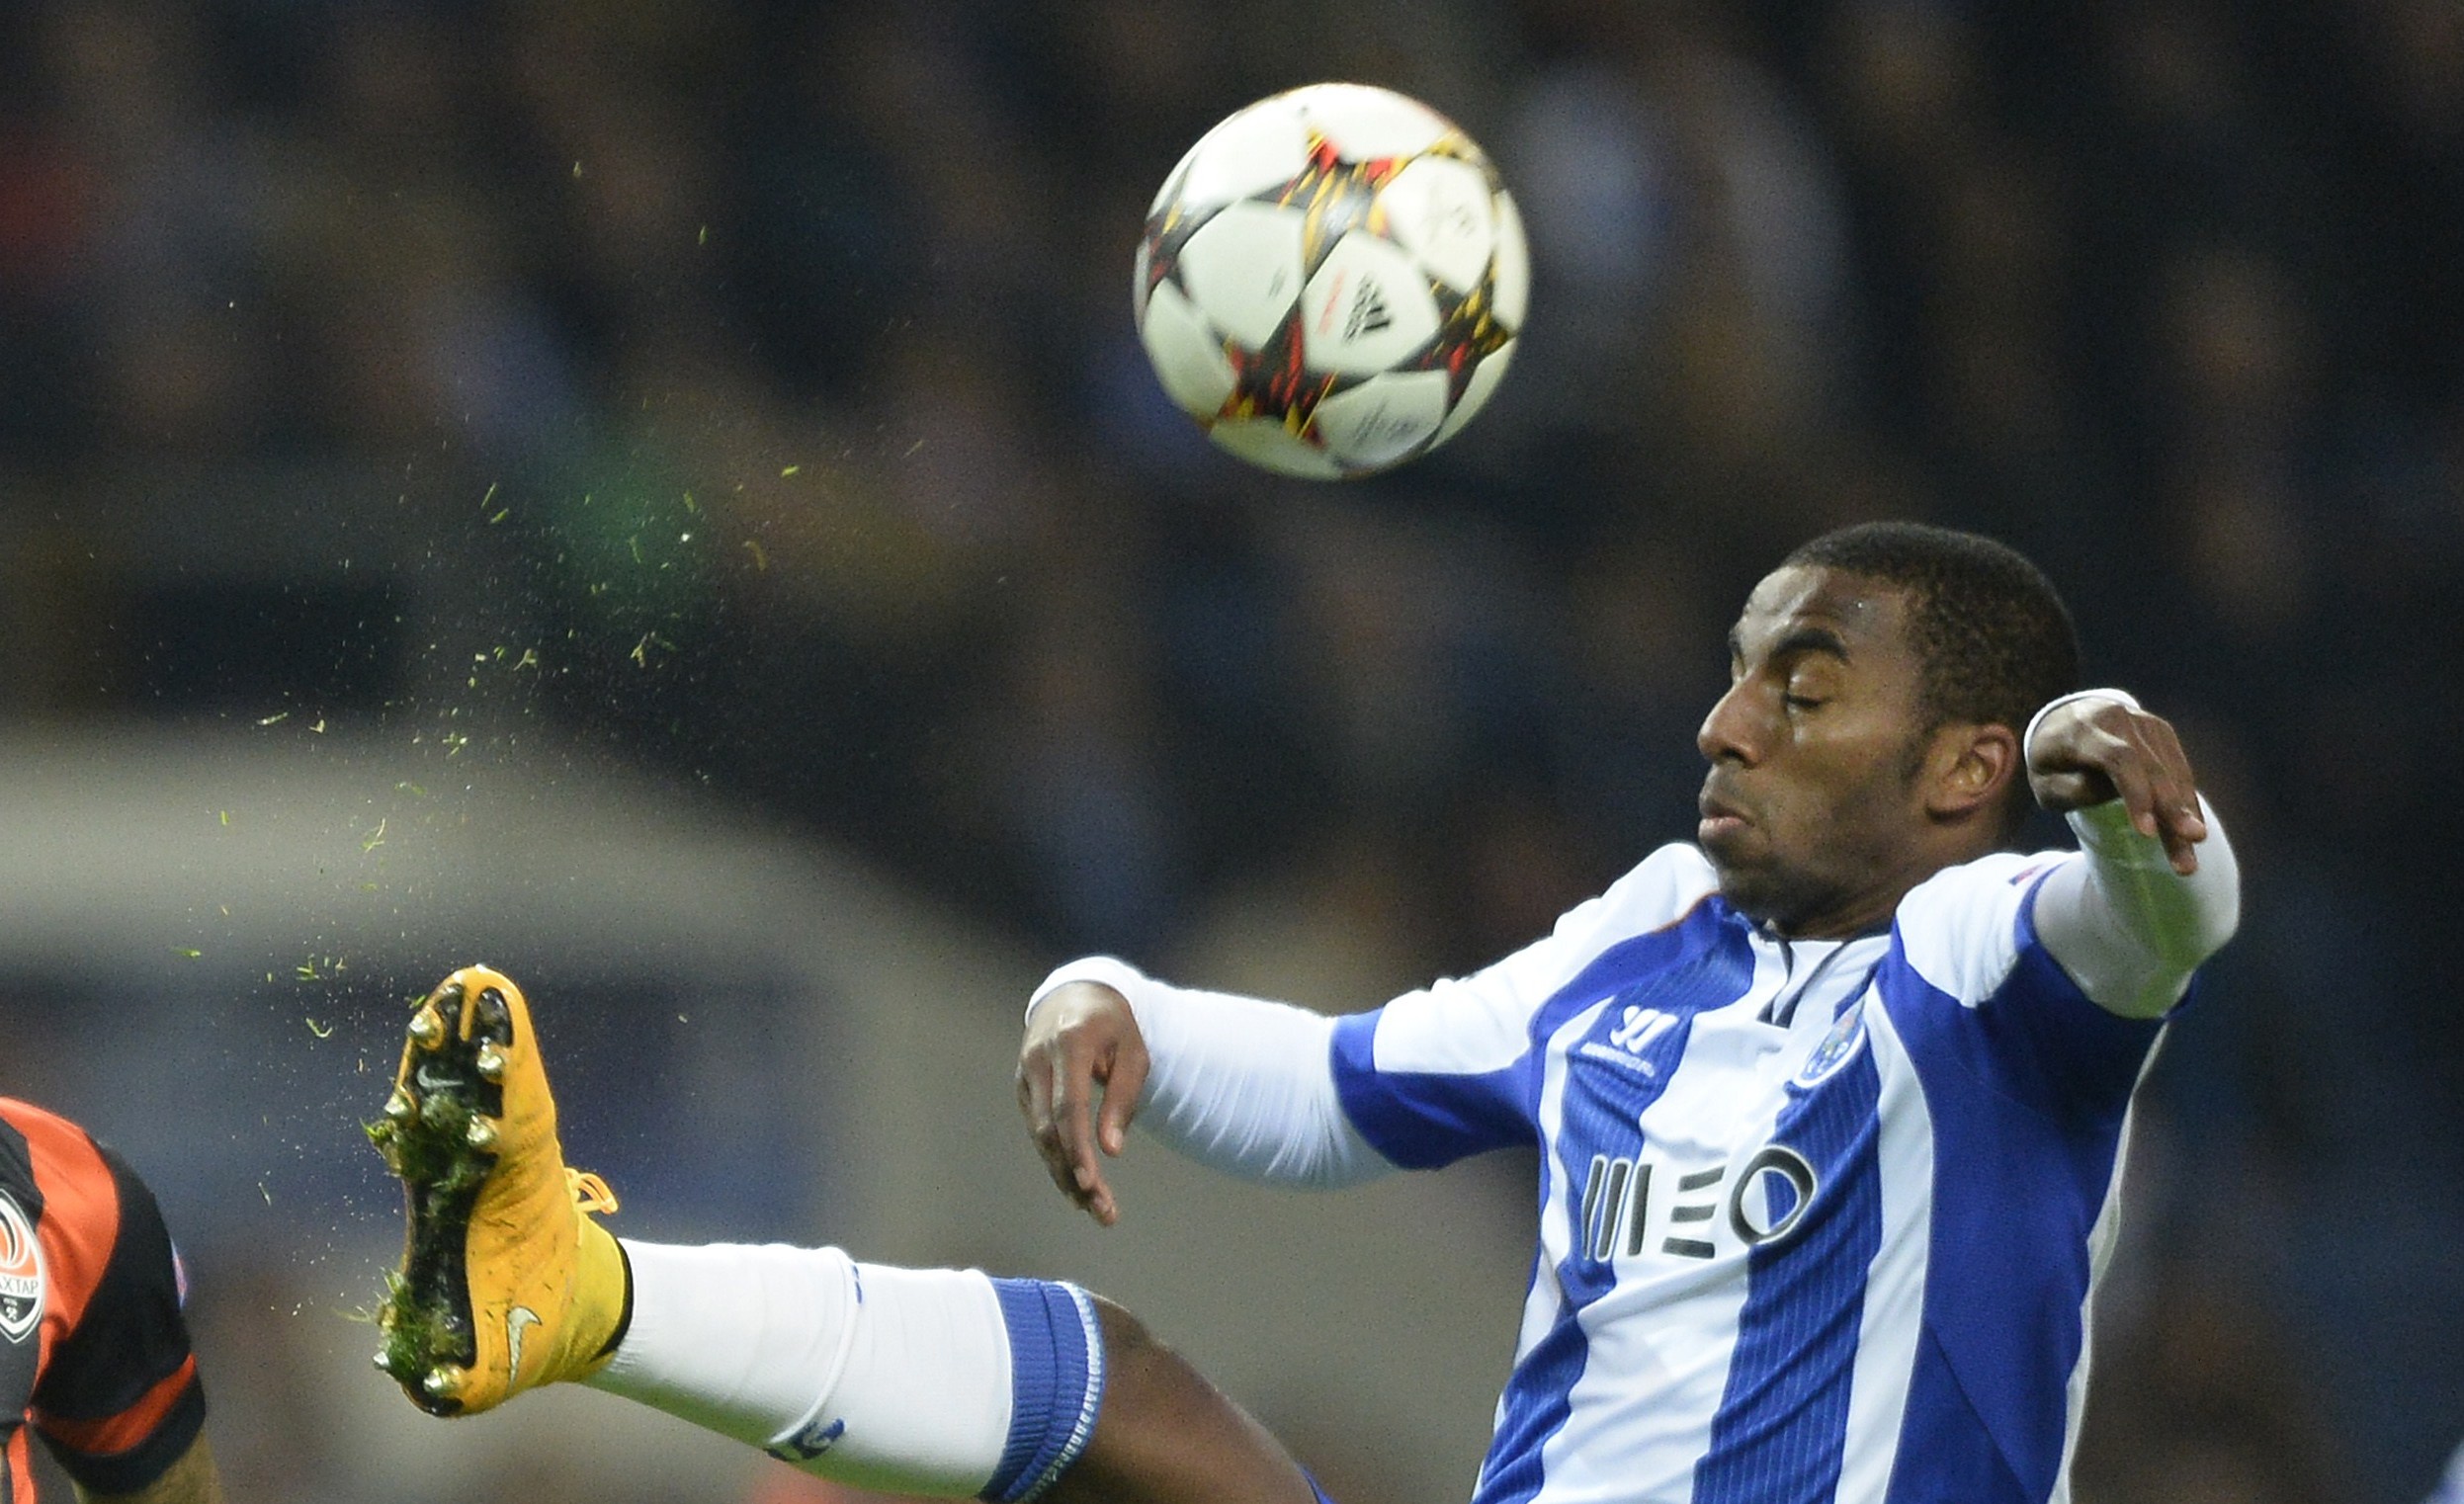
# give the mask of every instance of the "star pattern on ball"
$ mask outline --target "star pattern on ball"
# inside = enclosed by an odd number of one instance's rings
[[[1171,396],[1225,448],[1266,467],[1324,478],[1372,473],[1409,459],[1454,433],[1494,387],[1518,333],[1528,267],[1517,218],[1493,168],[1471,139],[1424,106],[1381,90],[1334,84],[1280,95],[1228,119],[1177,165],[1143,227],[1136,282],[1141,335]]]

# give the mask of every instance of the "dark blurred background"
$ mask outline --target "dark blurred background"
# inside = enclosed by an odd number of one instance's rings
[[[2464,1035],[2443,970],[2459,805],[2434,783],[2464,740],[2456,615],[2464,552],[2464,9],[2451,0],[1983,6],[1942,0],[1694,3],[1091,0],[717,5],[703,0],[21,0],[0,10],[0,718],[32,769],[157,752],[370,775],[321,825],[341,866],[464,829],[474,853],[411,882],[370,867],[371,912],[269,919],[219,952],[211,842],[236,823],[209,769],[131,775],[126,789],[178,790],[159,867],[205,874],[173,929],[114,935],[135,968],[53,947],[0,990],[14,1079],[168,1159],[224,1354],[208,1354],[245,1497],[336,1497],[351,1438],[285,1439],[261,1342],[300,1265],[264,1249],[315,1226],[353,1246],[386,1236],[382,1186],[314,1170],[298,1220],[249,1221],[267,1166],[346,1155],[354,1089],[288,1059],[339,1024],[382,1074],[398,999],[464,956],[347,965],[489,870],[469,791],[618,778],[771,849],[846,863],[1033,964],[1113,949],[1183,976],[1349,1007],[1504,953],[1691,820],[1694,724],[1724,681],[1723,632],[1751,581],[1814,531],[1886,514],[1990,530],[2042,561],[2080,616],[2094,681],[2124,683],[2180,724],[2245,856],[2247,918],[2144,1099],[2131,1235],[2109,1291],[2078,1497],[2102,1504],[2412,1504],[2464,1426]],[[1537,267],[1530,323],[1499,396],[1450,448],[1388,478],[1331,487],[1271,479],[1213,452],[1152,382],[1130,326],[1130,257],[1148,197],[1205,126],[1260,94],[1338,76],[1423,96],[1484,142],[1522,205]],[[764,1190],[828,1158],[759,1107],[792,1085],[764,1031],[840,1006],[762,973],[728,980],[735,1034],[693,1056],[719,1087],[662,1088],[706,971],[696,960],[657,984],[568,970],[599,1019],[578,1098],[694,1233],[805,1236],[807,1202]],[[9,828],[0,855],[35,894],[86,837]],[[203,1017],[280,1067],[216,1077],[183,1020]],[[699,1124],[723,1149],[680,1169],[644,1123]],[[201,1137],[159,1126],[180,1088],[237,1127]],[[314,1126],[284,1128],[262,1099],[313,1077]],[[1020,1000],[1004,987],[962,1003],[1002,1029]],[[1005,1099],[1001,1077],[920,1088]]]

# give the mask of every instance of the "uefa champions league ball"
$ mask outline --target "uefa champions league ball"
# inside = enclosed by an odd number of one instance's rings
[[[1413,99],[1374,86],[1335,83],[1299,88],[1252,104],[1214,126],[1177,164],[1152,204],[1135,264],[1138,332],[1166,391],[1225,451],[1292,476],[1334,478],[1384,471],[1447,441],[1481,408],[1506,371],[1528,302],[1530,261],[1514,203],[1483,150],[1447,119]]]

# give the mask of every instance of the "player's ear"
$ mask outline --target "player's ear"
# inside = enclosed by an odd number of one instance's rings
[[[2018,735],[2008,727],[1997,723],[1983,724],[1953,723],[1937,728],[1932,737],[1925,765],[1927,812],[1939,820],[1962,820],[1981,810],[1997,812],[2020,766]]]

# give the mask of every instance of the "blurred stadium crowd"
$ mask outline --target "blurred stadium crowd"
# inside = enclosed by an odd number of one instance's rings
[[[1052,954],[1117,949],[1192,977],[1350,1007],[1504,952],[1692,818],[1693,725],[1723,680],[1722,634],[1746,586],[1796,541],[1833,523],[1890,513],[1990,530],[2033,553],[2072,599],[2093,667],[2176,717],[2246,854],[2249,917],[2162,1062],[2144,1114],[2134,1260],[2117,1273],[2079,1495],[2101,1504],[2398,1504],[2422,1494],[2464,1418],[2464,1034],[2445,974],[2464,698],[2446,693],[2464,566],[2464,11],[2449,0],[1986,7],[1943,0],[1707,3],[1092,0],[712,5],[679,0],[31,0],[0,14],[0,715],[23,723],[300,718],[480,738],[561,736],[721,791],[802,835],[845,844]],[[1147,201],[1189,141],[1251,97],[1327,76],[1379,81],[1435,102],[1490,149],[1524,208],[1537,265],[1532,320],[1498,399],[1448,451],[1389,478],[1332,489],[1270,480],[1214,454],[1156,390],[1129,326],[1129,256]]]

